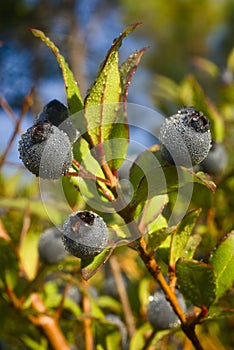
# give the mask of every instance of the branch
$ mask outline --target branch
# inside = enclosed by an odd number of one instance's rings
[[[61,329],[60,328],[58,323],[57,320],[50,316],[46,314],[46,308],[39,294],[35,293],[32,293],[31,298],[32,306],[35,311],[40,313],[36,316],[29,315],[28,317],[32,323],[33,323],[37,326],[41,327],[44,333],[50,342],[53,349],[56,350],[70,350],[70,349]]]

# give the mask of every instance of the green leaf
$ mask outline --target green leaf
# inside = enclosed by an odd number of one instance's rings
[[[211,126],[211,132],[214,140],[218,142],[222,142],[224,135],[224,123],[222,115],[219,112],[216,107],[212,102],[205,94],[202,88],[193,76],[188,76],[183,82],[180,88],[180,95],[182,99],[182,104],[190,106],[188,105],[196,106],[196,108],[202,111],[208,118],[210,122]]]
[[[234,72],[234,47],[229,54],[228,57],[227,63],[227,67],[229,71]]]
[[[171,239],[170,256],[170,266],[174,266],[174,265],[179,258],[184,257],[183,254],[185,250],[190,236],[199,216],[201,212],[201,209],[196,209],[186,215],[178,226],[176,230],[172,233]]]
[[[205,264],[205,263],[194,260],[180,259],[176,264],[176,271],[178,286],[180,290],[184,296],[186,300],[190,301],[194,305],[200,307],[204,306],[208,307],[214,302],[216,295],[216,282],[214,270],[211,265]]]
[[[18,263],[18,258],[16,252],[9,242],[2,239],[0,239],[0,267],[1,265],[0,272],[0,278],[4,284],[13,290],[16,285],[18,281],[19,268]]]
[[[89,279],[104,265],[111,255],[115,247],[107,247],[99,254],[93,258],[86,259],[82,259],[81,262],[81,272],[83,279],[87,281]]]
[[[83,103],[79,89],[77,83],[74,78],[73,74],[69,67],[64,58],[59,51],[59,50],[55,45],[42,31],[35,29],[30,29],[33,35],[36,37],[40,38],[51,50],[55,56],[59,65],[61,69],[66,89],[68,103],[71,115],[72,114],[76,113],[79,111],[83,109]]]
[[[144,325],[137,329],[132,338],[130,344],[129,350],[141,350],[144,348],[146,341],[147,338],[146,337],[149,333],[149,331],[152,331],[152,326],[148,323],[144,323]],[[164,331],[160,331],[156,332],[151,342],[151,344],[154,344],[154,346],[164,337],[168,334],[174,331],[172,330],[162,330]]]
[[[138,24],[138,22],[126,28],[122,34],[117,38],[114,41],[101,67],[97,77],[90,89],[88,94],[85,99],[85,117],[87,125],[87,131],[89,135],[92,146],[96,146],[108,139],[119,112],[118,103],[120,102],[121,90],[119,67],[118,63],[119,57],[118,51],[122,43],[122,41],[129,33],[135,29]]]
[[[55,203],[47,202],[46,205],[46,210],[42,201],[25,198],[0,198],[0,206],[4,208],[13,208],[21,210],[25,210],[27,207],[30,211],[30,212],[42,218],[48,219],[48,211],[51,218],[52,216],[53,218],[53,222],[56,223],[60,224],[61,222],[61,212],[66,210],[67,208],[64,203],[60,203],[56,202],[56,206]]]
[[[196,250],[202,239],[200,235],[199,234],[195,234],[191,236],[190,236],[186,246],[183,254],[183,258],[188,259],[192,259]]]
[[[216,248],[211,255],[210,259],[210,263],[213,267],[216,274],[216,279],[217,285],[216,296],[218,300],[227,290],[232,288],[234,281],[234,231],[231,232],[224,237]]]
[[[160,229],[159,229],[150,233],[148,236],[148,247],[149,251],[153,251],[155,252],[158,248],[166,239],[170,234],[170,233],[166,228],[162,228]]]
[[[21,242],[19,253],[21,261],[21,262],[29,280],[33,280],[35,277],[37,272],[38,262],[38,242],[39,236],[34,233],[29,232],[24,236],[22,241]]]
[[[216,190],[216,185],[211,179],[208,174],[201,172],[194,173],[194,172],[189,169],[184,168],[184,170],[189,172],[193,175],[194,179],[195,182],[201,184],[205,186],[214,193]]]
[[[148,231],[154,229],[154,224],[157,220],[157,219],[161,214],[168,202],[168,198],[167,193],[163,195],[156,196],[147,201],[147,202],[144,208],[143,214],[139,220],[142,229],[148,229]]]

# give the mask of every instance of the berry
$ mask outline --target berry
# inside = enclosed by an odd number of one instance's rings
[[[213,142],[209,154],[208,152],[208,156],[204,159],[200,165],[200,169],[203,171],[212,175],[218,175],[222,174],[226,167],[227,163],[227,154],[225,149],[223,145],[220,143]]]
[[[40,259],[45,263],[50,264],[56,264],[62,261],[68,254],[68,253],[65,248],[62,241],[62,232],[60,227],[60,229],[56,227],[52,227],[52,228],[45,230],[41,235],[38,244],[38,251]]]
[[[128,347],[128,343],[127,330],[125,325],[122,321],[117,315],[113,314],[107,314],[106,317],[107,320],[112,323],[116,325],[118,328],[120,332],[121,336],[121,349],[127,349]]]
[[[193,107],[184,107],[177,112],[177,113],[166,120],[161,127],[159,138],[161,142],[161,155],[163,159],[167,161],[168,164],[173,165],[180,165],[189,166],[201,163],[207,156],[211,146],[211,139],[209,123],[207,119],[202,112],[198,111]]]
[[[165,296],[162,291],[156,291],[153,295],[149,297],[149,303],[147,309],[147,319],[156,330],[163,330],[175,327],[179,325],[180,324],[180,320],[179,319],[175,313],[170,303],[166,300]],[[177,292],[177,297],[180,305],[184,312],[186,310],[186,306],[183,298],[181,294]]]
[[[77,139],[79,135],[79,131],[75,128],[71,119],[69,116],[69,112],[67,107],[63,104],[57,100],[56,99],[51,101],[46,105],[44,106],[43,110],[38,116],[37,120],[40,121],[48,120],[55,126],[59,127],[59,129],[63,131],[67,134],[69,138],[71,143],[74,143]]]
[[[108,239],[108,230],[106,225],[104,221],[100,216],[93,212],[89,211],[78,211],[78,212],[71,214],[65,222],[63,226],[64,235],[63,236],[63,240],[65,247],[69,252],[71,254],[79,258],[90,258],[95,256],[98,254],[106,247]]]
[[[37,176],[47,179],[57,179],[66,174],[72,162],[72,147],[68,137],[64,132],[53,125],[47,120],[38,121],[23,134],[19,143],[19,148],[20,158],[28,170]]]

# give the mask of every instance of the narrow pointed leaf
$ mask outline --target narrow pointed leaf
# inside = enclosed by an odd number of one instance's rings
[[[87,259],[82,259],[81,262],[81,272],[83,279],[87,281],[89,279],[102,267],[109,258],[111,255],[115,247],[109,247],[107,248],[106,248],[99,254],[93,258]]]
[[[192,105],[203,112],[205,116],[207,116],[209,120],[211,125],[211,129],[213,136],[214,140],[218,142],[222,142],[224,135],[224,125],[223,118],[212,101],[206,96],[202,88],[196,79],[192,76],[188,76],[185,80],[181,86],[180,90],[180,95],[185,106],[186,105]]]
[[[134,52],[128,57],[126,61],[123,62],[119,69],[120,73],[121,91],[121,101],[125,102],[127,99],[128,92],[130,83],[132,79],[132,77],[136,70],[144,53],[148,48],[149,47],[145,47],[140,50],[138,50]]]
[[[37,29],[30,29],[33,35],[36,37],[40,38],[51,50],[53,54],[54,54],[61,69],[66,89],[68,103],[71,115],[72,114],[74,114],[79,111],[83,109],[83,103],[79,89],[77,83],[74,78],[73,74],[63,56],[53,42],[41,31]]]
[[[114,41],[101,67],[97,77],[90,89],[88,94],[85,99],[85,117],[87,125],[87,131],[89,135],[92,146],[96,146],[108,139],[114,124],[118,116],[118,103],[120,102],[121,90],[119,67],[119,58],[118,51],[122,43],[122,41],[130,32],[134,30],[139,23],[137,23],[126,28],[122,34],[116,39]]]
[[[173,233],[171,238],[170,257],[170,265],[173,266],[179,258],[184,257],[184,252],[190,236],[199,216],[201,212],[201,209],[197,209],[189,213],[184,217],[182,221],[178,226],[177,230]]]
[[[195,260],[191,260],[181,259],[176,264],[176,271],[178,286],[180,290],[184,296],[186,300],[190,301],[194,305],[200,307],[204,306],[208,307],[214,302],[216,295],[216,282],[214,270],[212,266]]]
[[[216,295],[218,300],[227,290],[231,289],[234,283],[234,231],[233,231],[227,235],[223,238],[218,246],[211,255],[210,259],[210,263],[214,268],[216,274],[217,286]]]

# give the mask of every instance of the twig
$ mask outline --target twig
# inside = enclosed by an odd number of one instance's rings
[[[32,306],[35,311],[40,313],[36,316],[29,315],[28,317],[32,323],[33,323],[37,326],[41,327],[44,333],[50,342],[54,350],[70,350],[70,349],[61,329],[60,328],[56,319],[46,314],[47,311],[45,306],[39,294],[35,293],[34,292],[31,296],[31,300]]]
[[[125,287],[123,280],[119,263],[115,255],[112,255],[109,261],[110,262],[110,266],[112,271],[116,286],[123,308],[125,319],[129,333],[130,337],[132,337],[135,332],[135,323],[131,308],[129,302],[128,296]]]
[[[85,334],[85,349],[88,350],[93,350],[93,339],[92,330],[91,326],[92,326],[91,322],[91,318],[87,317],[86,316],[84,320]],[[82,306],[83,304],[83,311],[85,314],[89,314],[91,310],[90,300],[87,294],[85,293],[83,293]],[[84,287],[86,287],[87,289],[88,283],[85,281],[83,281]]]
[[[18,134],[20,127],[20,125],[26,113],[32,102],[33,95],[34,93],[34,89],[32,89],[29,94],[25,97],[24,103],[19,117],[16,122],[14,130],[6,148],[2,155],[0,159],[0,168],[1,168],[11,148],[17,134]]]
[[[183,331],[192,343],[196,350],[204,350],[198,339],[195,332],[195,325],[187,323],[186,315],[184,313],[178,301],[176,296],[167,283],[156,261],[153,256],[148,254],[146,250],[146,244],[144,238],[145,237],[141,237],[140,242],[138,249],[139,254],[144,263],[148,270],[151,274],[158,282],[162,289],[167,299],[170,303],[173,309],[179,318],[181,322],[181,327]]]

